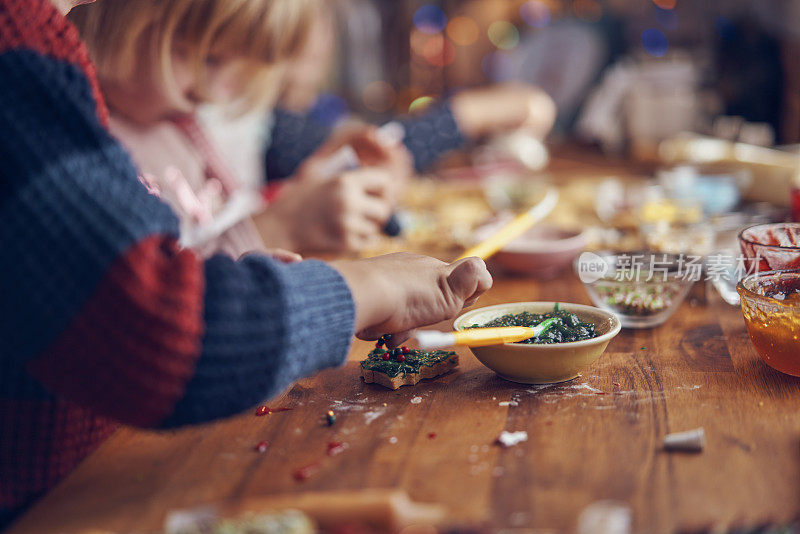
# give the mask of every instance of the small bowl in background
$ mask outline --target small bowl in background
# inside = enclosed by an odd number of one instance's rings
[[[573,261],[587,246],[587,238],[584,231],[567,230],[545,225],[538,225],[531,228],[492,256],[491,261],[508,274],[531,276],[542,279],[553,278],[570,265]],[[475,243],[480,242],[489,237],[500,228],[502,224],[491,224],[478,229],[474,235]]]
[[[580,304],[560,303],[560,308],[576,315],[583,321],[593,323],[599,336],[591,339],[573,342],[548,344],[533,344],[513,343],[469,348],[478,360],[501,377],[512,382],[528,384],[541,384],[563,382],[574,378],[598,359],[605,350],[611,340],[619,333],[621,326],[619,319],[613,314],[597,308]],[[454,321],[455,330],[462,330],[474,324],[484,324],[503,315],[521,313],[525,311],[539,314],[553,311],[555,302],[517,302],[479,308],[462,315]]]
[[[742,190],[746,190],[752,181],[751,175],[745,170],[722,174],[702,174],[699,168],[687,165],[682,165],[669,169],[661,170],[658,174],[659,183],[669,197],[679,199],[693,199],[699,201],[705,214],[710,215],[725,213],[734,209],[739,203]]]
[[[748,332],[755,349],[767,365],[783,373],[800,377],[800,270],[788,270],[754,273],[741,280],[737,287],[740,297],[742,310]]]
[[[716,237],[714,227],[706,221],[688,224],[670,224],[665,221],[655,223],[645,223],[640,226],[640,231],[644,239],[645,246],[650,250],[674,254],[686,254],[698,256],[705,256],[712,253]]]
[[[684,300],[694,282],[702,276],[702,263],[693,268],[681,261],[678,255],[653,252],[632,252],[617,254],[588,254],[580,256],[574,263],[574,268],[595,305],[617,315],[625,328],[650,328],[663,324],[676,310]],[[586,261],[598,262],[595,276],[586,276]]]
[[[739,245],[745,260],[745,266],[748,272],[759,272],[800,268],[800,223],[772,223],[752,226],[742,230],[739,234]]]

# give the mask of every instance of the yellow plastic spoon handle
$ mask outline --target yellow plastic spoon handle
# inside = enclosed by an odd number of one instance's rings
[[[558,202],[559,195],[557,189],[550,187],[545,196],[539,203],[510,222],[484,241],[459,256],[456,261],[468,257],[477,257],[487,259],[545,217],[554,209]]]

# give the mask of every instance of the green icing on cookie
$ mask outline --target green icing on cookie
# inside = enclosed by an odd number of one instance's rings
[[[367,358],[360,363],[362,369],[381,373],[393,378],[401,374],[404,376],[409,373],[418,373],[422,367],[433,367],[437,364],[449,360],[455,364],[456,353],[452,351],[444,351],[440,350],[430,351],[422,351],[415,349],[410,350],[404,357],[404,361],[400,362],[395,356],[391,356],[388,360],[384,360],[384,356],[388,352],[383,349],[375,349],[369,353]]]

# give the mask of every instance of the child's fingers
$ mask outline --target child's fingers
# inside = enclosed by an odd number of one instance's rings
[[[350,251],[360,251],[366,249],[375,245],[378,238],[378,233],[381,227],[377,224],[363,218],[354,219],[354,222],[345,224],[345,232],[342,245],[345,250]]]
[[[287,264],[300,262],[303,261],[303,257],[301,255],[294,252],[283,249],[268,249],[266,252],[267,255],[283,263],[287,263]]]
[[[373,167],[367,167],[349,172],[347,178],[353,181],[367,194],[378,197],[387,197],[391,184],[392,178],[390,173],[384,169]]]
[[[466,304],[471,301],[473,302],[481,295],[491,288],[493,282],[492,278],[487,269],[485,263],[482,259],[475,257],[470,257],[457,261],[450,265],[451,271],[447,278],[448,284],[452,293]]]
[[[349,139],[350,144],[359,156],[365,163],[370,163],[375,159],[388,159],[389,155],[389,148],[380,142],[377,133],[375,129],[365,129],[358,132]]]
[[[380,228],[387,222],[391,215],[393,210],[391,204],[377,197],[365,196],[359,200],[358,213],[360,220],[356,222],[367,221],[376,225]]]
[[[392,333],[391,337],[387,343],[387,348],[395,348],[402,345],[406,341],[409,339],[413,330],[401,331],[403,332]]]
[[[355,144],[362,143],[364,139],[369,139],[377,129],[374,125],[357,123],[344,126],[333,133],[324,144],[315,151],[315,155],[324,156],[329,156],[344,146],[349,145],[358,151]],[[373,142],[378,142],[373,136]]]
[[[466,308],[470,307],[476,303],[479,298],[479,296],[475,296],[471,298],[464,302],[463,308]]]

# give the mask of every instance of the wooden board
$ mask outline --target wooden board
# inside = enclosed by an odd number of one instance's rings
[[[11,534],[71,532],[105,529],[118,533],[158,530],[169,510],[264,495],[290,494],[314,490],[348,490],[364,488],[405,488],[414,499],[445,504],[454,523],[488,521],[491,525],[573,530],[580,512],[593,502],[610,499],[631,507],[636,532],[666,532],[680,528],[790,520],[800,509],[800,381],[771,370],[755,355],[739,312],[699,285],[668,324],[653,330],[622,332],[592,369],[574,382],[535,388],[503,381],[475,360],[468,350],[460,350],[461,370],[440,379],[396,391],[360,382],[356,362],[299,383],[270,406],[290,406],[294,410],[261,417],[248,413],[230,420],[171,433],[120,430],[10,530]],[[584,290],[570,273],[545,283],[522,279],[501,279],[478,305],[527,300],[556,300],[589,303]],[[700,426],[706,428],[708,445],[701,454],[677,454],[660,451],[663,435]],[[504,450],[492,443],[503,430],[527,430],[529,441]],[[318,462],[320,470],[303,483],[294,479],[294,470]],[[346,442],[349,448],[333,458],[325,455],[328,441]],[[356,341],[350,358],[360,360],[372,345]],[[335,426],[326,427],[323,416],[331,408],[338,414]],[[252,449],[262,439],[272,444],[262,455]],[[498,405],[516,399],[518,406]]]

